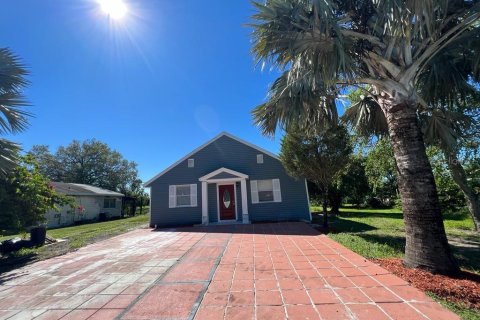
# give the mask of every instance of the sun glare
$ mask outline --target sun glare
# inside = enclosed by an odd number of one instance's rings
[[[127,7],[123,0],[98,0],[99,5],[100,4],[102,11],[106,13],[108,15],[113,19],[117,20],[122,18],[126,15],[127,11]]]

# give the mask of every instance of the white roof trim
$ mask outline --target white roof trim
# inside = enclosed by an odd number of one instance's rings
[[[222,167],[204,176],[199,178],[199,181],[206,181],[215,176],[221,173],[227,173],[235,176],[238,178],[244,179],[248,179],[248,175],[246,175],[236,171]],[[233,178],[223,178],[221,179],[216,179],[219,180],[230,180]]]
[[[151,179],[144,183],[144,187],[149,187],[153,182],[185,160],[192,156],[194,154],[203,149],[220,138],[226,136],[243,144],[253,148],[278,160],[279,160],[278,156],[266,150],[248,142],[237,137],[227,132],[222,132],[209,141],[194,150],[170,166],[163,171],[158,174]]]

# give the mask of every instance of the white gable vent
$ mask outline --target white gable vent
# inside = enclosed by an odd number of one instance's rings
[[[194,159],[188,159],[188,168],[193,168],[194,166]]]
[[[264,162],[263,154],[257,154],[257,163],[259,164],[263,164]]]

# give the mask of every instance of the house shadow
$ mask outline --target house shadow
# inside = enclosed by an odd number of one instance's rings
[[[192,232],[218,234],[240,234],[263,235],[286,235],[309,236],[317,236],[321,234],[319,231],[313,228],[308,224],[304,222],[292,221],[281,221],[275,222],[269,221],[271,222],[256,222],[249,224],[211,224],[207,226],[200,225],[152,229],[152,232]]]

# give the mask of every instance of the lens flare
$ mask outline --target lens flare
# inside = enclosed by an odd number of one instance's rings
[[[99,5],[100,4],[102,11],[113,19],[117,20],[123,18],[126,14],[128,10],[128,9],[125,3],[121,0],[98,0]]]

